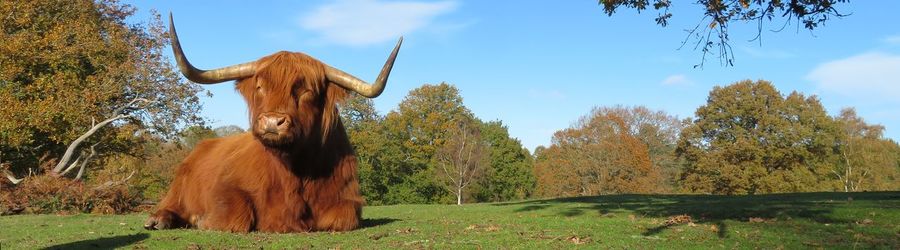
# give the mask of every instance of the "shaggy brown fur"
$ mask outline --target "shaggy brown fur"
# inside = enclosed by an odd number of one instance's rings
[[[275,232],[336,231],[352,230],[359,225],[363,201],[358,189],[357,162],[346,133],[340,121],[336,106],[348,95],[344,89],[327,81],[322,63],[304,54],[287,52],[279,52],[257,60],[257,74],[237,81],[236,88],[244,97],[249,107],[251,127],[249,132],[229,137],[207,140],[200,143],[178,168],[170,189],[146,223],[147,229],[160,229],[184,227],[242,232],[254,231]],[[270,137],[258,129],[257,117],[265,113],[286,114],[289,118],[290,132],[282,136]]]

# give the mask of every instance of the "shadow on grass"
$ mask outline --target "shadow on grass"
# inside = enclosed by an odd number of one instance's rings
[[[900,199],[900,192],[871,192],[869,193],[803,193],[737,196],[713,195],[634,195],[630,194],[564,198],[495,204],[495,206],[522,205],[514,212],[530,212],[552,208],[558,210],[557,214],[568,217],[579,216],[589,212],[595,212],[601,215],[617,212],[629,212],[641,216],[664,218],[680,215],[689,215],[692,222],[713,224],[718,227],[718,237],[725,239],[728,235],[725,220],[746,221],[753,218],[788,220],[793,219],[805,219],[821,223],[853,223],[853,221],[833,217],[832,212],[835,208],[849,203],[869,200],[886,201]],[[680,223],[666,224],[647,229],[642,234],[646,236],[656,235]],[[588,204],[586,206],[561,206],[565,204]]]
[[[535,204],[533,205],[527,205],[522,207],[518,209],[516,209],[516,212],[525,212],[539,210],[545,209],[551,206],[550,204]]]
[[[364,218],[360,223],[359,229],[374,227],[375,227],[386,225],[395,222],[399,221],[399,219],[387,218]]]
[[[149,235],[145,233],[138,233],[140,234],[118,236],[106,237],[102,238],[78,241],[64,244],[46,247],[41,249],[111,249],[124,247],[149,238]]]

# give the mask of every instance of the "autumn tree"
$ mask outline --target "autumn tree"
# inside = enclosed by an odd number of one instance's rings
[[[350,97],[340,104],[339,110],[343,124],[348,130],[358,130],[359,127],[369,122],[379,122],[382,118],[377,112],[374,106],[373,98],[367,98],[353,92]]]
[[[677,154],[686,161],[684,170],[680,178],[682,187],[691,192],[723,194],[756,194],[780,192],[799,192],[828,190],[831,166],[836,160],[837,126],[827,114],[816,96],[807,97],[795,91],[785,97],[768,81],[755,81],[745,80],[723,87],[715,87],[710,93],[706,104],[698,108],[693,123],[684,129],[678,143]]]
[[[481,127],[481,137],[487,146],[488,154],[488,161],[481,176],[473,186],[473,200],[481,202],[495,202],[522,199],[529,197],[533,194],[536,183],[533,170],[533,160],[527,149],[525,149],[519,140],[511,137],[506,126],[500,120],[483,123]]]
[[[458,89],[454,86],[447,83],[433,84],[426,84],[418,88],[411,90],[394,111],[387,114],[384,123],[386,136],[391,139],[402,153],[389,164],[393,167],[390,172],[398,175],[394,180],[400,183],[392,183],[386,199],[398,202],[432,203],[448,202],[452,199],[437,177],[438,171],[434,163],[434,155],[445,143],[451,134],[449,133],[456,124],[455,119],[463,118],[474,119],[474,115],[464,105]]]
[[[817,0],[795,1],[769,0],[738,0],[732,1],[710,0],[698,0],[693,3],[703,10],[703,14],[695,27],[687,29],[688,33],[682,45],[688,44],[692,40],[693,48],[702,50],[702,56],[700,64],[695,66],[702,66],[705,61],[707,54],[715,53],[719,55],[720,63],[727,65],[733,65],[734,57],[730,43],[729,28],[731,23],[735,22],[754,23],[757,28],[757,36],[750,40],[761,42],[762,32],[767,22],[783,19],[784,24],[777,24],[776,28],[772,29],[776,32],[782,30],[792,22],[796,22],[797,28],[801,25],[806,29],[812,31],[832,19],[847,16],[838,10],[837,6],[849,2],[849,0]],[[635,9],[639,12],[651,7],[659,12],[655,20],[658,25],[666,28],[669,19],[674,15],[668,11],[675,1],[667,0],[599,0],[598,4],[603,6],[604,12],[611,16],[620,8]]]
[[[838,181],[840,190],[847,192],[886,190],[900,190],[900,154],[900,147],[896,142],[883,138],[884,126],[867,124],[863,118],[859,117],[854,108],[844,108],[836,118],[840,129],[839,143],[840,147],[840,161],[833,166],[832,173]]]
[[[663,191],[665,185],[660,166],[652,163],[647,144],[637,137],[639,130],[633,130],[629,123],[635,121],[627,121],[621,106],[617,108],[597,108],[590,114],[583,117],[572,127],[559,131],[554,134],[551,146],[541,151],[535,163],[535,173],[538,179],[538,194],[545,197],[566,196],[579,196],[624,193],[651,193]]]
[[[446,83],[432,85],[428,84],[412,90],[396,108],[383,117],[376,114],[370,103],[352,98],[342,106],[342,118],[346,124],[360,163],[361,189],[368,200],[380,204],[413,203],[447,203],[453,199],[439,179],[434,156],[449,138],[451,129],[456,124],[454,118],[464,117],[468,119],[475,118],[463,104],[457,88]]]
[[[488,150],[487,146],[481,137],[480,122],[464,116],[462,117],[456,117],[451,121],[456,123],[449,131],[450,136],[445,140],[443,144],[434,154],[434,161],[439,174],[439,179],[444,185],[456,198],[456,204],[461,206],[466,189],[481,176],[481,173],[487,164]]]
[[[196,85],[183,81],[163,55],[163,49],[167,41],[159,15],[154,14],[148,23],[125,22],[136,11],[133,7],[113,1],[76,0],[72,1],[0,1],[0,13],[4,13],[0,23],[0,108],[0,149],[6,162],[10,160],[13,172],[23,173],[38,166],[41,158],[46,162],[62,157],[67,146],[102,121],[110,117],[122,116],[84,139],[84,144],[97,146],[74,149],[72,155],[89,154],[92,147],[101,154],[105,152],[137,153],[135,146],[149,134],[159,138],[174,138],[180,129],[188,125],[203,122],[198,115],[200,107],[197,96],[201,89]],[[147,100],[146,105],[138,107],[131,106],[135,100]]]
[[[382,124],[384,118],[375,111],[373,100],[356,94],[352,94],[339,108],[342,121],[347,131],[358,160],[358,170],[360,189],[368,204],[377,205],[385,204],[385,195],[389,189],[389,184],[397,182],[392,180],[397,176],[389,172],[388,163],[401,161],[392,157],[400,154],[398,143],[385,136],[385,130]]]
[[[384,116],[377,113],[371,99],[352,95],[340,108],[341,116],[357,156],[361,191],[369,204],[426,203],[450,203],[458,200],[495,201],[524,198],[533,192],[534,182],[531,166],[531,157],[518,140],[510,137],[505,126],[499,121],[482,123],[465,106],[457,88],[447,83],[427,84],[410,91],[397,108]],[[466,121],[466,130],[478,135],[467,139],[481,138],[479,143],[485,146],[474,148],[487,159],[479,167],[478,175],[457,196],[449,185],[451,181],[442,167],[440,153],[452,151],[446,146],[459,139],[459,121]]]
[[[596,117],[605,114],[613,114],[618,117],[621,117],[623,122],[629,133],[635,137],[646,146],[651,163],[660,170],[664,180],[661,191],[671,191],[675,189],[678,173],[680,172],[681,162],[675,155],[675,150],[680,133],[686,123],[677,117],[660,110],[655,111],[643,106],[627,107],[619,105],[610,107],[602,107],[594,108],[592,112]]]

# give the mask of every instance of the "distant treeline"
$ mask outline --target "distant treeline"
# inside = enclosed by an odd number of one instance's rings
[[[796,91],[784,96],[770,82],[747,80],[713,88],[705,104],[697,109],[695,117],[682,120],[660,111],[652,111],[642,107],[597,107],[570,128],[556,132],[550,147],[536,149],[535,175],[538,181],[537,196],[544,197],[590,195],[617,193],[658,193],[751,194],[823,191],[867,191],[900,189],[900,146],[894,141],[883,137],[884,126],[867,124],[852,108],[845,108],[835,117],[829,116],[817,97],[804,95]]]
[[[361,163],[361,180],[363,191],[371,204],[419,203],[447,203],[456,198],[459,178],[471,178],[472,184],[463,188],[461,197],[464,202],[500,201],[533,197],[548,197],[630,193],[680,193],[755,194],[788,192],[900,190],[900,145],[883,137],[884,126],[867,124],[852,108],[845,108],[836,117],[829,116],[817,98],[796,92],[783,96],[770,82],[747,80],[712,89],[706,104],[698,108],[694,118],[680,119],[661,111],[653,111],[641,106],[598,107],[568,128],[555,132],[550,147],[540,147],[531,155],[516,138],[511,138],[501,121],[480,122],[464,105],[458,90],[450,84],[425,85],[410,92],[397,108],[383,116],[375,113],[370,99],[352,98],[341,110]],[[473,138],[483,146],[483,160],[474,161],[474,174],[467,176],[458,175],[467,168],[447,161],[446,154],[463,152],[459,142],[462,137]],[[446,170],[447,166],[455,166],[450,174]]]

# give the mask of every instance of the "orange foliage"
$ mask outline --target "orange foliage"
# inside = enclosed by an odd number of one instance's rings
[[[6,214],[23,212],[28,213],[61,213],[65,214],[78,213],[90,213],[117,214],[131,212],[141,201],[140,195],[130,191],[125,185],[106,185],[90,186],[80,181],[54,177],[49,175],[39,175],[28,178],[17,186],[4,187],[0,192],[0,212]]]
[[[557,132],[554,136],[553,145],[539,153],[535,168],[535,173],[538,180],[537,195],[545,197],[594,195],[618,193],[651,193],[663,191],[665,183],[660,166],[651,162],[648,146],[634,135],[620,115],[610,112],[596,112],[593,116],[581,120],[577,126]]]

